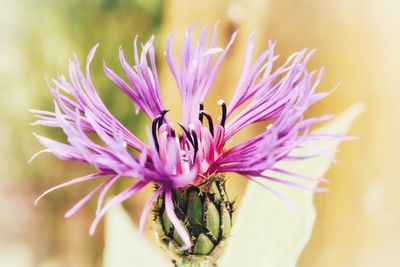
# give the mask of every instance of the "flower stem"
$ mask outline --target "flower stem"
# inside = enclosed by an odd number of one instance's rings
[[[210,257],[199,257],[195,258],[185,259],[179,262],[176,262],[174,263],[176,267],[216,267],[218,266],[215,260]]]

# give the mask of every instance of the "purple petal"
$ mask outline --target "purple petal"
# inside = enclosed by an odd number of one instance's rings
[[[170,189],[166,191],[165,198],[165,208],[168,216],[172,224],[175,228],[175,229],[183,241],[185,245],[180,249],[185,250],[190,249],[191,245],[190,237],[185,229],[182,225],[175,213],[174,211],[172,199],[172,193]]]
[[[38,201],[43,197],[49,193],[55,190],[68,186],[78,183],[79,183],[91,180],[96,179],[99,177],[104,176],[105,174],[101,172],[97,172],[99,173],[94,173],[89,175],[77,178],[53,187],[49,189],[40,195],[35,201],[35,205],[37,205]]]
[[[148,182],[143,180],[141,180],[127,189],[123,191],[119,194],[110,200],[100,211],[96,216],[93,222],[92,223],[89,231],[90,235],[93,235],[100,220],[109,209],[131,197],[145,186],[149,183]]]
[[[146,219],[147,216],[154,202],[158,197],[164,190],[164,186],[160,186],[153,194],[150,199],[146,204],[145,207],[144,207],[140,217],[139,228],[139,232],[142,233],[143,231]]]
[[[65,214],[65,218],[69,218],[70,217],[74,214],[88,201],[102,188],[109,188],[108,185],[112,184],[113,181],[115,177],[113,177],[105,181],[99,185],[83,198],[76,204]]]

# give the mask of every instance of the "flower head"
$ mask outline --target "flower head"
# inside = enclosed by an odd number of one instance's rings
[[[41,195],[38,199],[55,189],[90,180],[99,184],[66,213],[66,218],[72,215],[99,191],[97,214],[89,231],[92,235],[99,221],[109,208],[129,198],[148,184],[155,184],[157,189],[144,208],[140,221],[141,230],[152,204],[160,195],[164,195],[167,216],[188,248],[192,241],[181,224],[173,206],[173,190],[201,183],[212,175],[230,172],[237,173],[250,180],[265,179],[271,182],[302,188],[306,188],[300,181],[310,179],[275,167],[277,162],[306,159],[291,154],[292,150],[301,146],[306,141],[318,139],[338,139],[342,136],[309,134],[309,128],[315,123],[329,119],[330,115],[305,119],[303,114],[313,104],[328,95],[328,93],[315,93],[324,71],[309,71],[306,65],[314,51],[305,49],[290,56],[282,66],[276,67],[275,62],[278,56],[274,54],[275,43],[269,42],[267,49],[252,61],[252,55],[255,34],[250,35],[242,72],[238,85],[228,104],[221,100],[217,101],[222,113],[218,118],[211,118],[204,103],[222,63],[239,32],[234,33],[226,46],[222,48],[216,46],[217,26],[213,31],[210,44],[206,42],[207,28],[203,27],[199,41],[193,42],[192,27],[186,33],[179,64],[174,59],[171,49],[173,37],[169,38],[166,46],[165,57],[180,93],[183,108],[181,121],[175,127],[168,118],[168,109],[162,104],[152,36],[139,50],[136,37],[134,44],[134,64],[129,64],[122,49],[119,52],[119,58],[126,77],[120,77],[104,63],[103,68],[108,78],[131,99],[137,111],[142,111],[150,118],[151,124],[147,129],[148,142],[140,140],[117,120],[102,102],[91,79],[89,67],[98,45],[89,52],[84,72],[75,56],[69,65],[69,80],[61,74],[48,85],[54,97],[54,111],[32,110],[38,120],[33,124],[62,128],[67,138],[66,144],[38,135],[34,135],[46,148],[41,152],[51,152],[62,160],[85,162],[95,167],[97,172],[77,178],[52,188]],[[239,144],[229,147],[226,142],[247,126],[258,122],[267,122],[269,126],[261,133]],[[103,205],[106,193],[115,182],[123,178],[132,179],[133,184]],[[307,158],[327,152],[320,148],[312,152]],[[87,133],[95,133],[102,142],[94,142]],[[291,181],[280,179],[279,173],[294,177]],[[271,171],[277,175],[264,175],[266,170]],[[263,184],[270,192],[278,193]],[[139,153],[131,153],[132,149]]]

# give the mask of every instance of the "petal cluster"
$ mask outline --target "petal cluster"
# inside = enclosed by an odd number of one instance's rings
[[[70,63],[68,79],[61,75],[47,84],[54,98],[54,111],[32,110],[38,120],[33,124],[61,128],[67,137],[65,143],[34,134],[45,147],[42,152],[49,152],[63,160],[84,162],[96,167],[96,172],[64,183],[46,191],[39,198],[56,189],[86,181],[95,181],[99,184],[65,215],[70,217],[85,203],[99,192],[96,216],[90,230],[92,234],[103,215],[113,206],[129,198],[148,184],[155,184],[157,189],[144,208],[140,221],[140,229],[144,226],[145,218],[154,201],[161,193],[165,194],[165,203],[168,216],[188,248],[190,240],[175,214],[172,201],[172,190],[200,182],[213,174],[231,172],[237,173],[251,180],[266,179],[272,182],[307,189],[302,182],[310,179],[275,167],[278,161],[299,160],[330,152],[320,148],[313,148],[308,157],[296,157],[290,153],[295,149],[301,147],[304,142],[317,139],[343,139],[343,136],[309,134],[309,129],[313,124],[333,117],[329,114],[318,118],[305,118],[304,113],[312,105],[330,93],[315,93],[324,71],[308,71],[307,64],[314,51],[305,49],[290,56],[282,66],[275,66],[278,56],[274,54],[275,43],[269,42],[267,49],[256,58],[252,58],[255,35],[249,37],[242,73],[236,89],[228,104],[220,99],[221,115],[215,120],[207,113],[204,103],[224,59],[233,44],[238,32],[234,33],[225,47],[217,47],[217,25],[212,32],[211,41],[207,43],[207,27],[202,28],[198,42],[193,41],[192,27],[186,33],[178,64],[171,51],[173,36],[169,38],[166,46],[165,57],[180,94],[183,108],[182,121],[175,124],[168,120],[168,109],[162,103],[152,37],[138,49],[137,37],[134,42],[134,64],[129,63],[121,48],[118,54],[125,77],[120,77],[104,63],[103,67],[105,74],[117,87],[131,99],[137,111],[145,112],[151,122],[147,129],[148,141],[141,140],[128,130],[114,117],[101,100],[91,79],[90,67],[97,45],[89,53],[84,71],[81,67],[76,56]],[[232,146],[226,144],[239,132],[250,125],[259,122],[269,124],[264,131],[246,141]],[[112,185],[120,179],[131,179],[133,184],[103,205],[105,195]],[[293,180],[279,179],[280,174],[289,175]],[[264,175],[267,170],[277,175]],[[97,136],[94,141],[93,134]]]

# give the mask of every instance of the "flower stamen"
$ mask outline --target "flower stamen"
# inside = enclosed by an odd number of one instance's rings
[[[202,124],[203,122],[203,116],[202,111],[204,111],[204,105],[202,102],[199,107],[199,120]]]
[[[174,129],[171,128],[171,135],[174,139],[176,137],[176,133]]]
[[[227,114],[227,107],[225,103],[221,98],[217,103],[221,106],[222,111],[222,115],[220,124],[223,128],[225,125]]]
[[[164,122],[165,115],[170,111],[167,109],[165,110],[163,110],[159,116],[160,117],[158,121],[158,128],[160,128]]]
[[[159,121],[161,118],[161,116],[159,115],[153,120],[152,125],[152,135],[154,143],[155,146],[157,151],[159,152],[159,146],[157,134],[157,125]]]
[[[197,136],[194,130],[191,131],[191,132],[193,136],[193,141],[194,141],[193,145],[194,151],[193,158],[193,162],[194,162],[199,148],[198,143]]]
[[[188,130],[180,123],[178,123],[178,124],[183,130],[188,140],[192,145],[194,148],[194,142],[192,137]]]
[[[152,125],[152,134],[154,143],[157,150],[159,153],[159,146],[157,134],[158,129],[162,126],[165,116],[169,111],[167,108],[166,110],[164,110],[153,120]]]
[[[205,111],[201,111],[200,114],[206,117],[206,118],[208,122],[210,132],[213,137],[214,135],[214,127],[212,117],[207,113]]]

